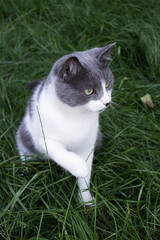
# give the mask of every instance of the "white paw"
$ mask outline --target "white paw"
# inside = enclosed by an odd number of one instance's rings
[[[80,192],[79,193],[79,200],[82,204],[83,203],[88,206],[94,206],[95,199],[91,194],[89,190],[84,190]]]
[[[69,170],[71,173],[73,175],[77,177],[86,177],[88,175],[89,171],[87,164],[84,160],[80,159],[77,159],[77,162],[75,159],[74,163]]]

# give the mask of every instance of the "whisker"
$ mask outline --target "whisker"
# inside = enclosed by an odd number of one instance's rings
[[[118,110],[116,108],[111,105],[113,104],[110,104],[111,108],[116,111]]]
[[[112,99],[116,98],[116,96],[112,96]]]
[[[117,110],[112,104],[116,104],[114,105],[118,106],[118,104],[112,101],[111,100],[111,104],[110,105],[111,107],[114,111],[118,111]]]
[[[111,101],[111,105],[113,103],[114,104],[118,106],[119,106],[119,104],[113,101]]]

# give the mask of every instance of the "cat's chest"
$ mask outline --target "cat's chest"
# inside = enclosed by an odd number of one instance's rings
[[[45,131],[48,137],[49,137],[61,142],[69,148],[70,148],[85,144],[93,145],[95,143],[97,134],[98,126],[98,115],[90,115],[73,113],[69,112],[68,114],[65,114],[61,112],[56,112],[56,110],[53,114],[49,114],[49,116],[43,120],[45,120]]]

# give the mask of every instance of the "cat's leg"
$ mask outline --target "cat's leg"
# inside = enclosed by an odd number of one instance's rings
[[[86,161],[88,165],[89,173],[86,177],[79,177],[77,180],[79,187],[79,197],[80,201],[85,203],[85,205],[93,205],[94,201],[94,197],[92,197],[92,196],[89,189],[90,187],[90,181],[92,168],[93,156],[94,154],[93,149],[91,149],[78,154]]]
[[[73,175],[77,177],[85,177],[88,175],[89,171],[88,165],[86,161],[76,154],[70,151],[67,151],[64,146],[64,145],[59,142],[48,139],[40,139],[39,144],[40,147],[43,152],[45,153],[53,160],[59,165],[67,170]]]

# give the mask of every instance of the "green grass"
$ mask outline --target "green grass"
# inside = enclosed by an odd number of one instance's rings
[[[160,240],[160,234],[160,29],[160,1],[148,0],[117,0],[113,1],[87,0],[82,1],[60,0],[47,1],[41,0],[34,1],[16,0],[1,0],[0,15],[0,239],[10,240],[14,239],[35,240],[57,239],[90,240],[114,239],[121,240]],[[31,161],[23,167],[16,148],[15,137],[16,130],[24,113],[27,100],[30,94],[25,87],[28,81],[42,78],[48,74],[54,62],[60,57],[75,50],[84,50],[97,46],[102,46],[115,41],[117,42],[111,66],[115,76],[115,82],[113,94],[114,106],[101,115],[100,121],[104,137],[104,145],[95,155],[93,168],[91,190],[96,200],[95,208],[88,208],[79,203],[77,199],[77,185],[74,178],[54,163]],[[154,105],[154,110],[149,109],[140,102],[140,98],[147,93],[151,93]]]

